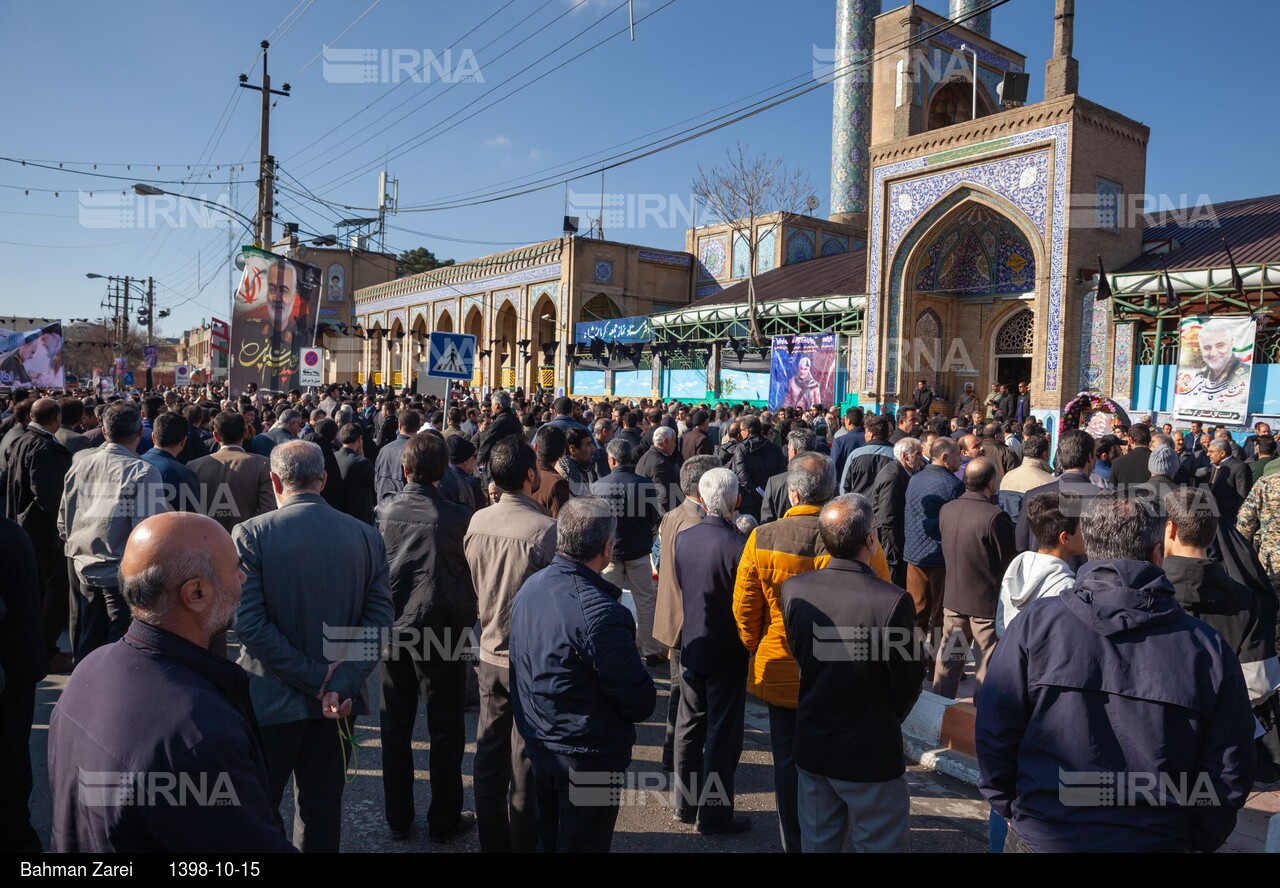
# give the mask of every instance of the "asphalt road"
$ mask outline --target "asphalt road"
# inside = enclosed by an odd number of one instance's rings
[[[772,764],[765,706],[748,697],[744,752],[736,776],[736,809],[749,815],[753,829],[738,836],[700,837],[693,827],[674,822],[662,793],[627,794],[632,803],[622,806],[612,848],[620,852],[781,852],[773,794]],[[418,821],[414,835],[407,841],[392,841],[383,818],[380,741],[376,710],[377,690],[375,669],[368,688],[375,712],[357,721],[359,749],[355,772],[344,794],[343,852],[478,852],[475,830],[449,846],[432,846],[426,835],[424,818],[430,796],[427,762],[428,750],[424,707],[420,707],[413,742],[416,765],[415,796]],[[946,777],[913,767],[909,772],[912,800],[910,849],[915,852],[981,852],[986,850],[987,809],[973,788]],[[48,847],[51,807],[46,767],[49,714],[68,676],[51,676],[39,688],[32,748],[36,787],[32,799],[33,824]],[[632,768],[639,785],[650,786],[660,779],[660,761],[667,701],[667,668],[650,669],[660,692],[654,715],[639,727]],[[473,810],[470,780],[477,713],[467,712],[468,743],[463,765],[466,810]],[[287,793],[283,809],[287,833],[292,826],[292,801]]]

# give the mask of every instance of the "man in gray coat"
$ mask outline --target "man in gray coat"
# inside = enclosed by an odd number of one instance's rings
[[[387,554],[382,538],[374,527],[330,507],[320,494],[326,479],[321,449],[312,442],[291,441],[272,449],[271,480],[279,508],[236,525],[233,535],[246,577],[235,626],[242,648],[239,664],[251,675],[250,694],[264,743],[274,805],[278,807],[288,780],[293,776],[297,802],[293,842],[303,852],[338,852],[340,843],[342,795],[352,716],[369,712],[363,685],[376,665],[393,617]]]

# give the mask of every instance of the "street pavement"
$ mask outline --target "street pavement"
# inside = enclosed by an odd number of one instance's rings
[[[612,849],[621,852],[780,852],[773,787],[766,707],[748,696],[744,750],[736,776],[736,808],[750,817],[753,829],[737,836],[703,837],[694,828],[673,821],[667,798],[660,792],[628,793],[618,818]],[[414,732],[416,829],[408,841],[392,841],[383,818],[381,755],[377,714],[377,669],[367,685],[374,712],[358,720],[356,731],[359,749],[344,797],[343,852],[479,852],[475,830],[448,846],[432,845],[426,834],[424,817],[430,798],[427,737],[424,707],[420,706]],[[975,789],[941,775],[912,766],[908,773],[911,789],[911,850],[915,852],[980,852],[986,850],[987,810]],[[40,684],[32,742],[35,788],[32,799],[33,823],[47,849],[51,822],[51,808],[46,765],[49,715],[69,676],[52,676]],[[638,727],[632,770],[636,786],[653,787],[662,780],[660,762],[668,695],[667,668],[650,669],[659,691],[654,715]],[[473,810],[471,779],[477,712],[467,711],[467,749],[463,764],[466,810]],[[292,831],[292,800],[287,792],[282,809],[287,833]]]

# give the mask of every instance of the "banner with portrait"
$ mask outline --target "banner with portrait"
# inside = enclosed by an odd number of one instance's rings
[[[235,392],[243,392],[249,383],[255,383],[261,390],[286,391],[296,385],[300,349],[314,346],[320,296],[323,284],[322,271],[318,266],[299,262],[254,247],[243,247],[243,275],[235,294],[230,336],[230,385]]]
[[[1244,426],[1247,418],[1257,322],[1250,316],[1194,316],[1185,318],[1179,324],[1179,357],[1175,382],[1174,415],[1181,420],[1197,420],[1210,424]]]
[[[772,342],[770,372],[769,408],[775,410],[785,407],[794,407],[803,410],[820,405],[829,406],[835,402],[837,361],[836,339],[834,335],[774,337]]]
[[[0,327],[0,386],[7,387],[25,385],[53,388],[65,387],[65,371],[62,352],[62,325],[59,320],[35,326],[13,323],[8,327]]]

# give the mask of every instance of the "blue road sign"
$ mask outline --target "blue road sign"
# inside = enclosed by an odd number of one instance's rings
[[[133,386],[135,382],[134,374],[130,371],[126,371],[123,375],[122,382],[124,386]]]
[[[472,335],[432,332],[430,338],[427,371],[428,376],[460,380],[470,379],[473,374],[476,346],[476,337]]]

